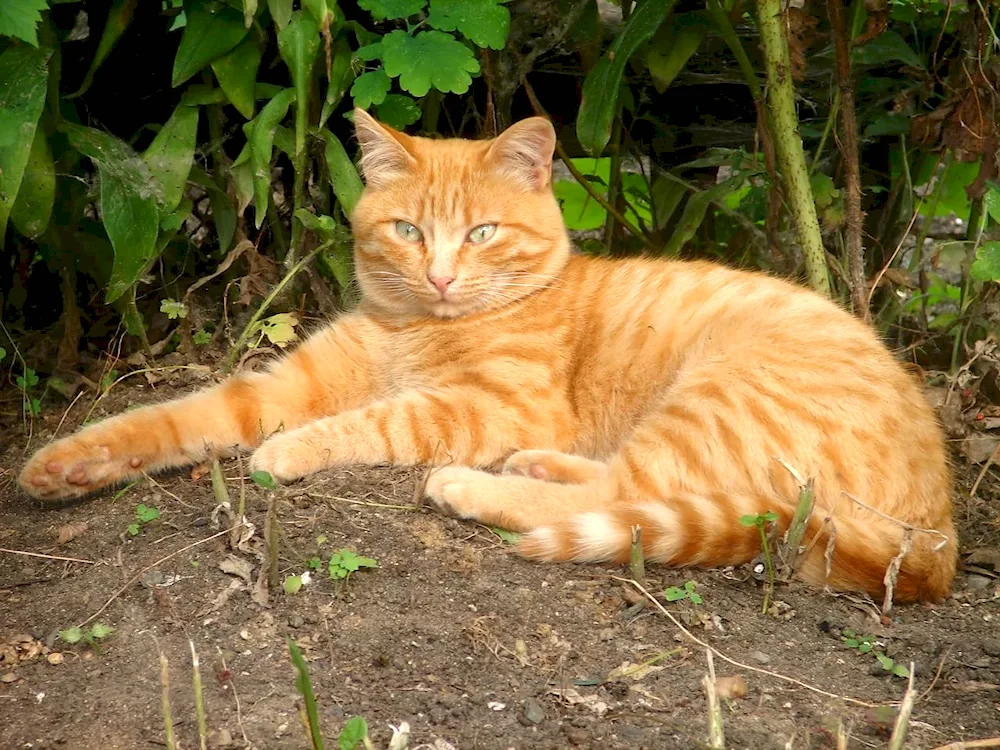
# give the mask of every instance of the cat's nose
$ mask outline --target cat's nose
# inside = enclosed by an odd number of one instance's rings
[[[443,295],[447,289],[455,280],[453,276],[433,276],[428,274],[427,278],[432,285]]]

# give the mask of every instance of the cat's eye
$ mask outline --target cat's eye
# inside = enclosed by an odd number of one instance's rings
[[[400,220],[395,222],[395,229],[398,235],[403,239],[409,242],[420,242],[422,239],[422,234],[419,229],[412,224],[408,222]]]
[[[480,244],[487,241],[493,237],[498,227],[494,224],[483,224],[472,229],[468,235],[468,241],[474,244]]]

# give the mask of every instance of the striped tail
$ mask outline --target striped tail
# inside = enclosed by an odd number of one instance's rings
[[[761,550],[758,529],[740,524],[738,515],[724,517],[719,507],[761,508],[756,512],[775,511],[782,534],[789,526],[795,509],[773,498],[726,498],[724,505],[716,498],[690,494],[676,498],[673,502],[645,502],[619,506],[604,511],[583,513],[531,531],[523,535],[517,549],[525,557],[541,561],[625,562],[629,559],[632,527],[641,526],[645,559],[678,567],[690,566],[713,567],[749,563]],[[798,577],[810,584],[845,591],[864,591],[876,598],[884,596],[886,571],[901,549],[904,533],[901,527],[863,510],[856,515],[827,517],[827,513],[817,504],[801,544],[808,551],[798,560]],[[957,561],[957,545],[951,522],[941,525],[942,536],[914,531],[911,550],[904,557],[896,579],[893,601],[940,601],[949,595]],[[828,576],[827,551],[833,536]]]

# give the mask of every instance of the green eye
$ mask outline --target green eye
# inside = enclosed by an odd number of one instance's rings
[[[472,229],[468,235],[468,241],[474,244],[480,244],[492,238],[496,232],[497,226],[494,224],[483,224]]]
[[[420,242],[422,239],[422,235],[419,229],[410,223],[405,221],[400,220],[395,223],[395,229],[398,235],[403,239],[409,242]]]

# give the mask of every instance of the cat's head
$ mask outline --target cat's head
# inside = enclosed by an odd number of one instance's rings
[[[557,202],[551,190],[551,167],[556,135],[548,120],[536,116],[517,123],[493,140],[432,139],[410,136],[383,125],[362,110],[354,110],[355,122],[362,152],[361,169],[367,185],[351,217],[355,243],[356,274],[365,297],[386,312],[452,318],[509,304],[550,283],[566,264],[570,246]]]

